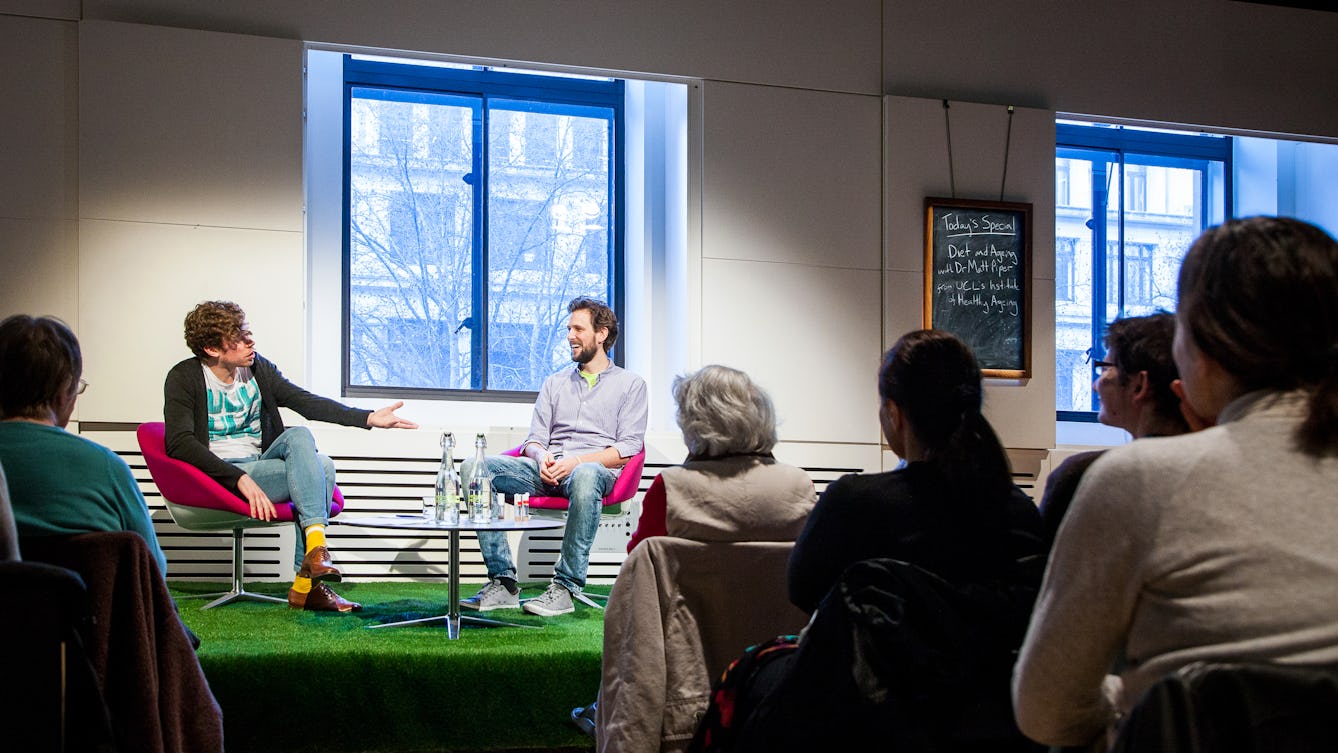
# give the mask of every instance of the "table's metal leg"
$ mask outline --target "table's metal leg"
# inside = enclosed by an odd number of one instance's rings
[[[448,568],[449,585],[448,589],[449,601],[448,614],[367,626],[369,629],[404,626],[441,620],[445,621],[449,640],[459,639],[461,624],[512,627],[534,629],[543,629],[542,626],[518,624],[468,615],[461,615],[459,608],[459,530],[450,530],[450,560]]]
[[[447,622],[448,639],[454,640],[459,638],[461,619],[459,608],[459,557],[460,551],[458,530],[451,530],[449,540],[449,555],[450,559],[448,568],[449,580],[448,596],[449,595]]]
[[[368,625],[368,629],[373,629],[403,626],[435,621],[446,619],[447,615],[438,615],[429,617],[378,624]]]

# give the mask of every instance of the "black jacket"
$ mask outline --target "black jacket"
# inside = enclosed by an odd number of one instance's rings
[[[819,606],[793,654],[740,726],[736,753],[836,750],[849,752],[896,751],[900,753],[1029,753],[1042,747],[1023,737],[1014,723],[1009,692],[1011,672],[1040,579],[1040,568],[1036,566],[1030,583],[951,583],[915,565],[893,559],[870,559],[849,566]]]
[[[1209,663],[1197,662],[1176,671],[1150,687],[1130,713],[1112,750],[1116,753],[1328,753],[1338,749],[1338,724],[1334,720],[1338,705],[1338,666]]]
[[[165,442],[167,454],[199,468],[236,495],[238,481],[245,473],[235,465],[219,458],[209,450],[207,402],[205,380],[200,359],[193,357],[176,364],[168,373],[164,385]],[[287,407],[308,419],[356,427],[366,428],[370,410],[351,408],[335,401],[308,392],[288,381],[272,362],[257,354],[251,369],[258,385],[262,401],[261,428],[261,451],[266,449],[286,430],[278,408]]]

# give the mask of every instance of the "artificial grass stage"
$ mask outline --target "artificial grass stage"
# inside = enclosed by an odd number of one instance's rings
[[[447,611],[445,583],[359,582],[334,586],[343,597],[363,603],[363,611],[346,615],[292,611],[284,605],[242,601],[203,612],[204,601],[187,596],[226,589],[218,583],[171,583],[184,622],[201,637],[200,662],[223,712],[228,753],[378,751],[396,752],[552,749],[593,749],[592,741],[569,724],[569,710],[593,700],[598,688],[603,626],[602,612],[578,603],[574,614],[545,619],[515,610],[494,610],[482,616],[522,624],[541,625],[543,629],[462,627],[460,640],[448,640],[443,621],[369,631],[368,625],[439,615]],[[247,590],[283,597],[287,583],[254,583]],[[547,584],[528,584],[522,597],[537,596]],[[461,595],[470,595],[477,586],[465,584]],[[592,586],[590,592],[607,594],[608,587]]]

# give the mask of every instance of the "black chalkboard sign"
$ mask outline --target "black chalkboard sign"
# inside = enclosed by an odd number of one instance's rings
[[[973,350],[986,377],[1030,378],[1030,298],[1031,204],[931,198],[926,199],[924,327],[950,331],[964,340]]]

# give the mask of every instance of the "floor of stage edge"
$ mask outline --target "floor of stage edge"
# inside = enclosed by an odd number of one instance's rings
[[[414,626],[368,630],[369,625],[444,614],[446,586],[440,583],[360,582],[333,585],[343,597],[363,603],[364,610],[347,615],[295,611],[276,603],[240,602],[202,611],[205,600],[190,597],[221,588],[220,584],[173,583],[184,622],[202,638],[199,659],[224,715],[225,741],[229,753],[364,753],[503,753],[507,751],[590,751],[594,742],[569,723],[570,710],[593,700],[598,686],[603,623],[601,610],[578,604],[574,614],[545,619],[513,609],[489,611],[487,617],[531,625],[542,629],[464,627],[459,640],[448,640],[442,619]],[[286,595],[287,583],[252,583],[247,590],[278,596]],[[527,584],[524,597],[539,595],[546,584]],[[590,593],[607,593],[608,587],[594,586]],[[462,591],[470,594],[478,585],[468,585]]]

